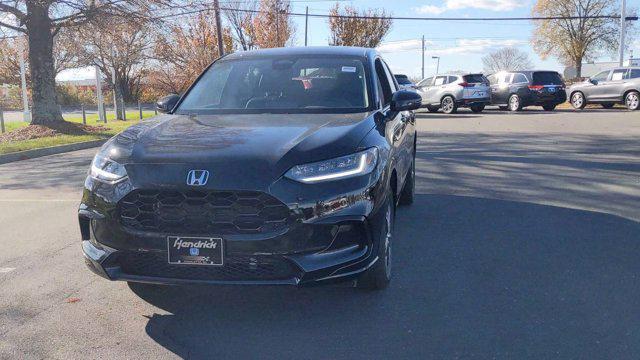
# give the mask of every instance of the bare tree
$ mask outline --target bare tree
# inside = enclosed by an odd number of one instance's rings
[[[329,25],[331,34],[330,44],[338,46],[357,46],[374,48],[379,44],[391,28],[393,21],[390,16],[383,10],[370,9],[359,11],[355,8],[347,5],[342,10],[337,2],[330,11]],[[362,18],[357,17],[375,17],[374,19]]]
[[[486,73],[495,73],[501,71],[510,71],[530,69],[533,65],[527,53],[513,47],[505,47],[489,53],[482,58],[483,67]]]
[[[581,18],[575,19],[559,19],[536,21],[532,41],[535,50],[543,59],[551,55],[556,57],[565,64],[575,66],[579,78],[581,74],[582,60],[590,60],[606,51],[613,52],[618,46],[619,19],[610,18],[585,18],[587,17],[614,14],[619,11],[616,0],[537,0],[532,12],[533,16],[546,17],[559,17],[576,16]]]
[[[82,44],[78,52],[78,61],[80,65],[97,65],[106,76],[107,82],[114,90],[119,104],[117,118],[123,119],[124,106],[126,102],[133,102],[137,100],[140,89],[140,82],[145,70],[145,65],[150,54],[151,44],[150,24],[143,21],[131,21],[117,17],[104,17],[78,29],[77,34],[78,41]],[[112,69],[115,69],[115,84],[112,77]]]
[[[242,50],[251,50],[256,46],[254,37],[255,33],[254,23],[255,11],[257,7],[257,1],[251,0],[246,1],[230,2],[225,4],[225,9],[223,12],[232,30],[234,39],[238,44]]]
[[[157,61],[149,72],[148,82],[159,92],[165,93],[182,93],[210,63],[220,56],[217,47],[217,32],[213,14],[202,12],[190,18],[184,23],[173,25],[165,33],[159,34],[155,40],[154,56]],[[225,53],[232,51],[233,43],[230,28],[223,28],[223,41]]]
[[[0,27],[11,32],[25,35],[28,41],[29,67],[31,75],[31,85],[33,105],[32,118],[32,123],[51,126],[63,121],[62,115],[56,103],[54,48],[54,38],[63,28],[74,28],[87,22],[99,15],[112,14],[119,14],[132,20],[140,13],[140,9],[149,9],[155,1],[168,3],[172,0],[108,0],[102,1],[88,0],[1,0],[0,5]]]
[[[253,37],[257,46],[261,48],[267,48],[282,47],[290,41],[295,33],[295,26],[289,14],[291,6],[288,0],[260,0],[259,8],[260,12],[253,18],[253,27],[255,30]]]
[[[0,83],[15,84],[20,84],[20,66],[19,64],[20,54],[28,64],[28,44],[26,40],[22,35],[16,37],[10,37],[0,40]],[[54,71],[55,75],[66,69],[71,68],[76,66],[77,45],[69,31],[60,31],[54,38],[54,49],[53,53],[54,59]],[[29,69],[27,66],[26,73],[26,78],[28,82],[31,78]]]

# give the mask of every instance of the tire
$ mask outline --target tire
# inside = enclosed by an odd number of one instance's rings
[[[474,105],[469,107],[473,113],[480,113],[484,110],[485,106],[486,105]]]
[[[638,110],[639,107],[640,109],[640,93],[636,91],[630,91],[625,97],[625,104],[629,110],[633,111]]]
[[[451,114],[456,113],[457,109],[457,106],[453,97],[449,95],[446,96],[441,99],[441,107],[442,111],[446,114]]]
[[[362,289],[373,290],[381,290],[387,287],[391,279],[391,262],[392,258],[391,253],[392,236],[393,232],[395,217],[395,203],[391,192],[388,193],[389,199],[387,202],[385,213],[385,224],[381,235],[380,244],[378,248],[378,259],[374,265],[363,273],[357,280],[357,287]]]
[[[513,112],[520,111],[521,111],[523,107],[519,97],[517,94],[512,94],[509,98],[508,109]]]
[[[576,92],[571,95],[570,102],[574,109],[578,110],[582,110],[587,104],[583,93],[579,92]]]
[[[605,109],[610,109],[614,107],[615,103],[604,103],[600,105]]]
[[[428,112],[434,112],[434,113],[438,111],[439,109],[438,107],[434,107],[434,106],[427,105],[426,108]]]
[[[410,169],[407,175],[407,180],[406,178],[405,183],[399,198],[399,205],[409,205],[414,202],[415,184],[415,158],[414,158]]]
[[[556,107],[558,105],[550,103],[552,104],[545,104],[543,105],[543,109],[546,111],[553,111]]]

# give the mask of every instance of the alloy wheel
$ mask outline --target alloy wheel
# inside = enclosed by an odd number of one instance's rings
[[[575,93],[572,97],[572,101],[571,101],[574,108],[579,109],[580,109],[583,107],[584,101],[583,95],[580,93]]]
[[[632,92],[627,95],[625,100],[627,108],[630,110],[637,110],[640,104],[640,97],[638,93],[636,92]]]
[[[515,111],[519,110],[520,107],[519,98],[517,95],[512,95],[509,99],[509,108],[511,111]]]
[[[453,111],[454,105],[453,99],[450,97],[445,97],[442,101],[442,108],[443,112],[447,113],[451,113]]]

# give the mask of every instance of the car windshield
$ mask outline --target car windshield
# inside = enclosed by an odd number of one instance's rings
[[[370,103],[367,87],[367,72],[361,57],[337,56],[326,57],[315,56],[313,57],[270,57],[223,59],[216,62],[207,70],[189,91],[175,113],[183,114],[284,112],[288,113],[321,112],[358,112],[367,111]]]
[[[556,72],[533,72],[533,80],[532,85],[562,85],[563,81],[560,75]]]

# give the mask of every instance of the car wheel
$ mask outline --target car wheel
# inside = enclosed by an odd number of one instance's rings
[[[392,193],[388,192],[389,199],[387,202],[385,213],[383,231],[381,235],[380,244],[378,248],[378,259],[374,265],[363,273],[359,278],[357,282],[357,287],[362,289],[375,290],[381,290],[387,287],[391,278],[391,266],[392,254],[391,249],[392,239],[395,217],[395,204]]]
[[[544,104],[543,107],[544,110],[547,111],[552,111],[556,108],[556,104]]]
[[[480,113],[484,110],[485,106],[486,105],[472,105],[474,106],[470,106],[471,111],[475,113]]]
[[[399,204],[402,205],[408,205],[412,204],[414,200],[415,186],[415,157],[410,169],[407,175],[404,186],[400,195]]]
[[[457,110],[457,106],[453,97],[451,96],[445,96],[441,101],[441,108],[444,113],[449,114],[455,113]]]
[[[604,103],[600,105],[605,109],[610,109],[614,107],[615,103]]]
[[[631,91],[626,95],[625,99],[625,103],[628,109],[633,111],[637,110],[640,106],[640,93],[639,93],[635,91]]]
[[[508,107],[510,111],[518,111],[522,110],[522,105],[519,96],[515,94],[512,94],[509,98],[509,103]]]
[[[427,104],[426,108],[428,112],[437,112],[439,108],[437,107],[432,106],[428,105]]]
[[[586,102],[584,96],[581,92],[575,92],[571,97],[571,105],[572,105],[574,109],[580,110],[585,108],[584,107],[586,106]]]

